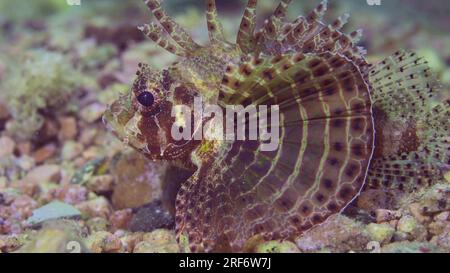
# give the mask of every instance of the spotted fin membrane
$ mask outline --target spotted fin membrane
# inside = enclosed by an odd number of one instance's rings
[[[365,183],[370,187],[394,187],[406,191],[437,182],[448,165],[448,103],[431,104],[433,95],[441,88],[431,74],[424,60],[410,52],[399,51],[379,64],[371,66],[364,60],[365,50],[356,46],[361,36],[360,29],[345,35],[341,30],[348,19],[348,14],[343,15],[330,24],[323,23],[323,17],[327,9],[327,1],[323,1],[305,17],[301,16],[291,22],[286,19],[286,11],[291,0],[282,0],[274,12],[265,22],[261,29],[256,30],[256,0],[248,0],[235,44],[241,55],[239,60],[224,64],[217,93],[218,103],[223,106],[232,104],[255,105],[280,105],[280,144],[278,150],[271,152],[262,151],[260,141],[226,141],[219,143],[203,141],[201,146],[192,155],[198,169],[180,188],[176,201],[176,238],[187,237],[191,251],[247,251],[252,238],[260,238],[266,240],[292,238],[326,220],[330,215],[340,212],[359,194]],[[162,27],[152,24],[140,28],[146,35],[165,49],[186,59],[194,59],[200,47],[187,33],[166,14],[157,0],[145,0],[148,6]],[[215,1],[207,0],[207,22],[210,40],[209,46],[226,46],[221,25],[218,21]],[[255,116],[248,116],[247,122]]]
[[[369,170],[368,187],[373,188],[395,189],[404,192],[410,192],[424,186],[429,186],[442,179],[442,172],[449,169],[449,127],[450,123],[449,114],[449,102],[436,102],[435,96],[441,92],[442,87],[435,78],[424,59],[409,51],[398,51],[369,70],[369,77],[373,90],[372,95],[376,133],[375,152]]]

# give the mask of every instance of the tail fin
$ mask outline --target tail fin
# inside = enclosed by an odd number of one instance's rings
[[[376,142],[374,155],[369,171],[368,186],[372,188],[384,187],[397,189],[401,191],[410,192],[424,186],[432,185],[441,180],[449,165],[449,111],[448,102],[436,102],[435,96],[442,91],[441,86],[431,72],[425,60],[414,53],[406,51],[399,51],[374,66],[369,72],[369,80],[373,89],[371,93],[373,102],[376,132]]]

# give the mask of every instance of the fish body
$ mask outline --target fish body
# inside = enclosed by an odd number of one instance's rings
[[[105,113],[106,123],[118,137],[153,160],[167,160],[192,170],[194,174],[181,185],[175,200],[177,238],[187,238],[192,251],[248,251],[254,241],[293,238],[344,209],[364,188],[391,187],[404,191],[412,190],[420,183],[430,185],[442,176],[442,170],[448,166],[448,105],[429,106],[431,99],[440,87],[429,71],[425,61],[411,52],[399,51],[379,64],[371,65],[364,58],[365,50],[357,46],[361,33],[360,29],[346,35],[341,30],[349,15],[343,15],[330,24],[323,23],[322,18],[327,8],[327,1],[323,1],[310,13],[291,22],[285,18],[290,0],[283,0],[260,30],[256,30],[256,0],[248,0],[235,44],[225,41],[214,0],[207,0],[207,21],[210,43],[201,47],[166,14],[157,0],[145,0],[146,4],[159,22],[160,26],[153,23],[139,28],[154,42],[181,58],[166,70],[156,71],[142,62],[130,92],[113,103]],[[182,104],[194,111],[196,98],[201,98],[203,105],[215,104],[224,109],[231,105],[279,106],[279,127],[268,126],[279,133],[279,145],[275,151],[262,150],[262,140],[199,139],[194,137],[210,119],[198,116],[187,122],[187,117],[174,115],[173,108]],[[191,139],[174,139],[173,125],[183,122],[192,124]],[[250,114],[245,119],[247,126],[254,117]]]

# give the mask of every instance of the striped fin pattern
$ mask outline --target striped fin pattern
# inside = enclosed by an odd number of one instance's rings
[[[195,43],[191,36],[180,26],[169,16],[168,16],[164,10],[161,6],[160,0],[143,0],[155,17],[160,23],[170,37],[180,46],[184,49],[190,51],[194,51],[200,47],[199,45]]]
[[[217,10],[215,0],[206,0],[207,10],[206,8],[207,23],[208,31],[211,43],[222,43],[226,40],[225,39],[223,32],[223,28],[218,18]]]
[[[240,45],[241,50],[246,54],[254,51],[255,43],[254,33],[256,25],[256,12],[257,0],[249,0],[247,3],[237,36],[236,44]]]
[[[449,170],[450,147],[448,142],[449,136],[450,119],[448,102],[442,102],[435,106],[432,99],[443,89],[430,70],[426,61],[413,52],[405,51],[399,51],[374,66],[369,72],[369,79],[373,89],[371,96],[373,100],[376,130],[376,148],[369,172],[368,187],[373,188],[392,188],[405,192],[411,192],[420,187],[427,186],[443,179],[443,173]]]
[[[196,174],[183,185],[178,196],[176,225],[178,237],[184,233],[188,235],[191,249],[195,251],[242,251],[247,239],[260,235],[266,239],[288,238],[297,235],[342,209],[357,195],[363,185],[373,146],[373,128],[368,88],[358,68],[342,56],[325,53],[320,55],[291,54],[263,59],[253,59],[239,66],[228,68],[222,85],[223,97],[228,93],[246,95],[228,97],[227,102],[245,103],[249,95],[250,101],[268,105],[277,104],[280,108],[280,147],[274,152],[261,151],[260,141],[235,141],[228,144],[221,154],[203,162]]]

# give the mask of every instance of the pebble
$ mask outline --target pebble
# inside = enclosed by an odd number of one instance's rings
[[[160,201],[155,201],[139,208],[134,215],[129,225],[129,230],[135,232],[139,231],[150,232],[156,229],[163,228],[172,228],[174,224],[174,218],[168,210],[164,207]]]
[[[397,230],[398,230],[405,233],[411,233],[415,230],[416,230],[418,224],[415,218],[411,216],[407,215],[408,216],[403,216],[398,222],[397,226]]]
[[[180,252],[180,247],[176,244],[156,245],[155,245],[145,241],[140,241],[134,248],[133,253],[176,253]]]
[[[450,222],[446,221],[437,221],[430,223],[428,226],[428,231],[433,235],[439,235],[443,233],[447,230],[450,230]]]
[[[17,149],[21,155],[30,155],[32,150],[32,146],[31,142],[27,141],[22,141],[24,142],[20,142],[16,144]]]
[[[57,183],[60,181],[61,177],[61,169],[59,165],[49,164],[47,165],[43,165],[36,167],[29,172],[24,178],[23,180],[29,183],[34,183],[38,184],[42,182],[53,182]]]
[[[91,251],[95,253],[110,253],[119,252],[122,247],[121,240],[116,236],[106,231],[97,231],[90,235],[85,241],[87,248]]]
[[[257,246],[256,251],[256,253],[300,253],[300,251],[298,247],[293,242],[287,241],[269,241],[261,244]]]
[[[92,123],[100,119],[105,111],[107,107],[103,104],[97,103],[92,103],[81,110],[80,115],[83,120],[89,123]]]
[[[111,200],[115,209],[135,208],[144,205],[160,198],[162,193],[162,180],[166,169],[164,164],[152,162],[136,152],[131,152],[131,153],[123,155],[111,169],[111,173],[114,177],[116,182]]]
[[[13,154],[16,144],[13,139],[10,138],[6,136],[2,136],[1,138],[0,136],[0,159],[4,157],[10,156],[13,155]]]
[[[85,149],[82,153],[82,155],[83,159],[88,160],[92,160],[96,158],[99,154],[101,154],[100,148],[96,146],[90,146],[89,148]]]
[[[423,207],[421,204],[417,203],[413,203],[409,205],[409,210],[414,217],[421,223],[424,224],[424,223],[428,223],[431,221],[431,217],[423,215]]]
[[[98,197],[94,199],[86,201],[81,203],[76,206],[82,213],[84,217],[90,218],[95,217],[102,217],[106,219],[108,219],[111,213],[111,209],[110,205],[108,201],[105,197]]]
[[[110,192],[113,190],[114,184],[114,179],[111,175],[107,174],[105,175],[101,175],[93,176],[87,183],[87,188],[94,192],[99,194],[104,193]]]
[[[59,119],[59,123],[61,128],[58,135],[60,140],[73,140],[77,136],[78,132],[76,119],[73,117],[63,117]]]
[[[364,230],[364,226],[359,222],[342,215],[332,215],[324,223],[313,228],[307,231],[296,239],[296,243],[301,252],[315,252],[327,249],[333,252],[345,253],[357,249],[364,249],[370,239]]]
[[[98,132],[97,128],[84,128],[80,135],[79,140],[83,145],[88,146],[92,144]]]
[[[135,253],[176,253],[180,251],[180,248],[176,241],[174,233],[171,231],[163,229],[159,229],[149,233],[145,233],[142,238],[142,241],[136,244],[133,251]]]
[[[123,209],[125,210],[120,210],[114,211],[111,215],[109,220],[111,225],[111,229],[115,231],[118,230],[123,229],[127,229],[130,222],[133,216],[132,210],[130,209]]]
[[[33,152],[32,156],[37,164],[43,163],[43,162],[52,157],[55,155],[57,148],[55,144],[51,143],[50,143],[38,149],[34,152]]]
[[[434,219],[436,221],[449,221],[450,219],[450,211],[447,211],[440,213],[435,216]]]
[[[397,219],[401,217],[401,213],[400,212],[384,209],[378,209],[376,210],[375,211],[376,219],[377,223],[381,223],[386,222]]]
[[[83,152],[84,148],[82,144],[74,141],[66,141],[63,146],[62,150],[61,155],[64,160],[71,160],[75,158]]]
[[[21,243],[18,237],[16,236],[4,235],[0,235],[0,253],[4,252],[6,253],[11,252],[15,250],[19,247],[20,247]]]
[[[46,194],[42,198],[43,200],[50,201],[57,199],[69,204],[74,205],[79,204],[87,200],[88,195],[88,191],[85,187],[78,185],[65,184],[55,188],[49,189]]]
[[[391,225],[387,224],[378,224],[372,223],[367,226],[367,231],[371,239],[380,243],[381,244],[385,244],[391,241],[392,238],[395,232],[395,230]]]
[[[381,253],[431,253],[442,252],[442,249],[435,245],[427,242],[410,242],[406,241],[404,242],[396,242],[386,245],[381,248]]]
[[[35,162],[33,158],[27,155],[23,155],[19,157],[16,162],[18,166],[19,166],[21,170],[25,171],[29,171],[33,168],[35,167]]]
[[[109,223],[108,222],[105,218],[99,217],[95,217],[87,220],[86,225],[91,233],[94,233],[100,231],[106,231],[108,228]]]
[[[135,232],[137,233],[130,233],[125,235],[121,237],[121,240],[124,251],[129,252],[133,252],[133,251],[137,244],[143,240],[144,233],[140,232]]]
[[[81,228],[77,222],[70,220],[57,220],[44,223],[43,228],[36,234],[31,237],[31,240],[19,249],[18,252],[23,253],[81,253],[86,251],[81,234]]]
[[[16,197],[10,206],[11,210],[11,215],[17,219],[24,220],[31,216],[35,208],[36,209],[38,205],[38,204],[34,199],[26,195],[23,195]]]

